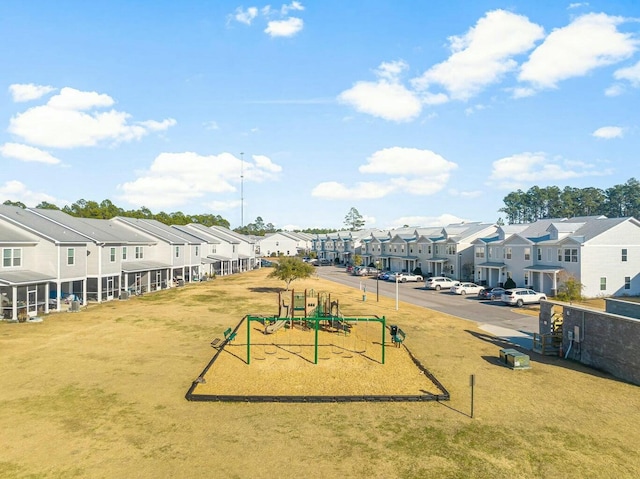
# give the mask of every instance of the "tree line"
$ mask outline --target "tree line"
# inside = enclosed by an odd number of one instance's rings
[[[611,218],[632,216],[640,219],[640,182],[634,178],[630,178],[626,183],[603,189],[591,187],[577,188],[567,186],[562,189],[556,186],[542,188],[535,186],[525,192],[520,189],[507,195],[503,200],[505,206],[498,211],[506,214],[506,220],[509,224],[520,223],[531,223],[540,219],[603,215]]]
[[[35,208],[60,210],[74,217],[100,219],[110,219],[117,216],[122,216],[143,219],[153,219],[158,221],[167,225],[185,225],[191,223],[196,223],[208,226],[222,226],[228,228],[230,223],[220,215],[204,214],[187,215],[179,211],[171,213],[161,212],[153,214],[147,207],[143,207],[133,210],[126,210],[113,204],[110,200],[106,199],[99,203],[95,201],[89,201],[81,199],[69,205],[60,208],[54,204],[46,202],[41,202]],[[3,204],[25,208],[25,204],[21,202],[15,202],[7,200]]]

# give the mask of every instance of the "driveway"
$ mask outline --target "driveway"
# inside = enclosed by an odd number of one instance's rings
[[[519,309],[506,306],[499,302],[478,300],[476,296],[460,296],[444,291],[426,290],[423,283],[399,283],[397,287],[399,301],[407,302],[474,322],[483,330],[492,334],[508,340],[527,349],[532,349],[533,333],[539,331],[538,317],[520,313]],[[396,283],[378,280],[374,277],[363,277],[355,276],[346,273],[344,268],[331,266],[321,266],[316,268],[319,277],[345,285],[361,289],[366,296],[366,301],[376,301],[377,295],[396,299]]]

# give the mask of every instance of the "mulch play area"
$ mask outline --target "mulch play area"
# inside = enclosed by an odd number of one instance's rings
[[[227,329],[225,336],[211,342],[215,352],[212,359],[195,381],[186,396],[188,400],[199,401],[321,402],[334,401],[415,401],[448,400],[450,395],[441,383],[409,353],[403,333],[400,338],[394,326],[385,325],[384,318],[265,318],[246,316],[234,327]]]

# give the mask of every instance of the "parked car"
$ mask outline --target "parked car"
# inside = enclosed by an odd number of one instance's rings
[[[389,276],[388,281],[396,281],[404,283],[407,282],[422,282],[424,277],[411,273],[403,272],[399,272],[401,273],[396,273]]]
[[[494,300],[500,300],[502,295],[505,291],[505,289],[500,287],[494,288],[486,288],[478,293],[478,298],[481,299]]]
[[[468,282],[462,282],[457,285],[451,288],[451,292],[455,294],[464,295],[469,294],[473,294],[477,295],[479,291],[483,290],[483,287],[474,283]]]
[[[347,265],[346,268],[346,273],[352,273],[354,269],[354,266],[352,265]]]
[[[386,272],[380,272],[377,277],[378,279],[383,280],[388,280],[391,274],[392,273]]]
[[[353,274],[359,276],[365,276],[370,274],[369,272],[369,268],[365,267],[359,267],[355,269],[354,270]]]
[[[273,262],[263,258],[260,260],[262,268],[263,267],[271,267],[273,266]]]
[[[332,261],[328,259],[324,258],[319,260],[319,264],[322,266],[327,265],[331,265],[332,263]]]
[[[425,282],[425,289],[433,289],[438,291],[444,288],[451,288],[458,281],[446,277],[440,276],[429,277]]]
[[[546,294],[525,288],[516,288],[507,290],[502,294],[501,299],[502,302],[509,305],[513,305],[520,307],[526,304],[534,304],[547,299]]]

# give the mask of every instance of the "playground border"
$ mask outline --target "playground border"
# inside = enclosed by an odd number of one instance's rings
[[[324,396],[306,395],[223,395],[195,394],[194,390],[204,379],[204,377],[222,352],[228,341],[224,340],[219,347],[217,351],[198,377],[191,385],[185,396],[185,400],[199,402],[238,402],[261,403],[337,403],[368,402],[411,402],[450,401],[450,394],[444,386],[411,352],[405,344],[401,344],[419,370],[435,384],[440,391],[440,394],[402,395],[328,395]],[[236,333],[246,318],[238,323],[233,332]]]

